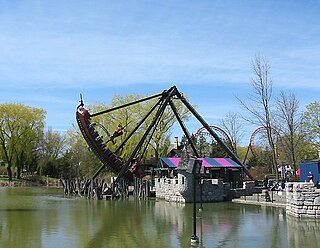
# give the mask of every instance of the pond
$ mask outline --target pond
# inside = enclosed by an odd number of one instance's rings
[[[0,247],[28,248],[71,247],[81,248],[86,247],[187,247],[191,246],[190,239],[193,233],[193,204],[177,204],[155,199],[144,201],[131,198],[125,200],[105,201],[89,200],[85,198],[64,196],[62,189],[36,187],[30,188],[11,188],[1,187],[0,192]],[[219,203],[203,204],[203,212],[197,212],[196,229],[199,240],[198,247],[309,247],[320,247],[320,220],[300,220],[286,215],[284,209],[278,208],[244,205],[229,202]]]

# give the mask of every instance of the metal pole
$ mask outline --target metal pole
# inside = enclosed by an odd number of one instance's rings
[[[188,140],[189,144],[190,144],[193,151],[197,158],[200,157],[198,152],[193,141],[192,140],[187,128],[186,127],[183,122],[179,115],[179,114],[172,100],[170,100],[169,103],[180,125],[180,126],[182,129]]]
[[[162,93],[158,93],[158,94],[147,97],[142,99],[136,100],[136,101],[121,105],[122,106],[117,106],[109,109],[92,114],[90,114],[90,117],[92,117],[107,113],[116,110],[133,105],[138,103],[152,99],[158,97],[159,97],[164,94]],[[83,106],[82,95],[81,96],[81,104],[78,106]]]
[[[194,171],[193,176],[193,235],[191,237],[191,243],[199,243],[199,239],[197,235],[196,234],[196,174]]]
[[[202,193],[203,187],[203,178],[204,177],[200,176],[200,206],[199,211],[201,212],[203,209],[202,202],[203,204],[202,199],[203,191]]]
[[[157,121],[161,117],[167,106],[169,101],[173,94],[175,90],[175,88],[171,88],[168,93],[169,94],[163,95],[162,101],[163,99],[163,102],[158,109],[154,118],[143,135],[139,142],[136,146],[134,150],[126,163],[121,169],[117,176],[115,183],[116,182],[118,181],[118,178],[122,177],[124,173],[128,170],[130,163],[137,153],[141,148],[143,144],[147,137],[147,136],[150,132],[150,131]]]

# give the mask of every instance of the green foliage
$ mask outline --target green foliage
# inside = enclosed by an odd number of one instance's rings
[[[43,133],[43,135],[39,142],[36,152],[36,156],[35,161],[38,165],[38,170],[41,175],[47,175],[58,178],[62,175],[59,168],[59,160],[65,156],[66,142],[65,143],[66,136],[58,132],[55,132],[50,129]]]
[[[43,157],[49,157],[55,159],[61,157],[64,152],[65,148],[65,135],[61,134],[62,133],[52,131],[52,129],[48,129],[44,134],[42,139],[40,140],[39,145],[39,154]]]
[[[216,158],[223,157],[227,157],[227,153],[217,142],[213,141],[211,144],[211,148],[210,157]]]
[[[311,103],[307,105],[306,110],[303,114],[303,126],[304,132],[306,136],[305,136],[309,141],[310,143],[316,145],[319,149],[320,147],[320,102],[314,101],[316,102]]]
[[[41,109],[29,107],[22,104],[0,104],[0,152],[2,159],[6,161],[10,180],[12,177],[11,167],[14,166],[17,170],[17,176],[19,179],[21,171],[25,165],[30,164],[33,159],[32,153],[36,146],[41,136],[44,125],[45,111]]]
[[[216,142],[214,138],[211,138],[211,136],[201,135],[200,136],[194,137],[195,145],[200,157],[216,157],[214,158],[223,157],[228,157],[228,155],[226,151]],[[224,140],[222,141],[226,144],[228,143]]]
[[[238,146],[237,149],[237,155],[240,160],[243,161],[246,155],[248,147],[246,147]]]
[[[249,158],[247,162],[247,164],[246,164],[248,169],[252,167],[255,167],[261,165],[261,163],[260,163],[258,158],[253,156]]]
[[[135,129],[134,135],[129,138],[122,150],[118,152],[119,156],[126,160],[132,153],[146,132],[148,128],[152,123],[156,114],[157,108],[141,124],[141,126],[137,128],[137,124],[141,122],[159,99],[149,99],[151,100],[141,102],[106,114],[94,117],[93,121],[102,125],[98,131],[98,132],[103,134],[104,141],[108,141],[109,137],[113,133],[115,128],[120,124],[124,127],[123,135],[115,139],[116,144],[107,143],[111,150],[113,150]],[[144,155],[144,159],[149,159],[152,157],[158,158],[166,155],[170,142],[171,129],[175,122],[175,117],[170,108],[166,108],[158,123],[155,123],[156,128],[151,130],[152,135],[148,147],[143,147],[140,152],[145,151]],[[117,95],[114,96],[110,107],[105,106],[102,104],[98,104],[90,106],[89,109],[93,113],[119,106],[144,98],[146,96],[135,94],[123,96]],[[189,116],[187,109],[183,108],[181,103],[175,102],[176,107],[180,117],[183,120],[187,120]],[[99,125],[95,127],[99,129]],[[147,140],[150,138],[147,135]]]
[[[206,140],[204,136],[199,136],[197,139],[197,149],[199,153],[199,156],[202,157],[208,157],[208,156],[210,152],[210,145]]]
[[[67,133],[66,141],[68,145],[69,149],[65,156],[65,158],[68,162],[69,169],[70,172],[77,177],[84,178],[90,178],[96,171],[101,165],[101,163],[94,154],[89,148],[84,139],[81,133],[77,130],[70,131],[70,129]],[[69,170],[66,169],[62,174],[64,175]]]
[[[317,159],[318,157],[318,148],[316,145],[312,144],[311,144],[307,141],[306,140],[301,140],[297,149],[297,161],[299,162],[302,160],[310,160]]]

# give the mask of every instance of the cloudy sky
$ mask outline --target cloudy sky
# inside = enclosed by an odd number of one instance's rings
[[[230,112],[243,112],[236,97],[245,99],[252,90],[250,85],[253,74],[251,65],[255,55],[263,55],[270,63],[275,97],[281,90],[289,90],[295,94],[300,101],[301,112],[308,103],[320,100],[320,1],[267,0],[263,1],[248,0],[152,1],[142,1],[119,0],[115,1],[49,0],[28,1],[0,0],[0,103],[17,102],[41,108],[47,111],[46,125],[54,130],[63,131],[70,129],[75,117],[75,110],[82,92],[86,104],[101,102],[108,104],[115,93],[122,95],[136,93],[147,95],[159,93],[175,84],[182,93],[189,97],[191,103],[198,106],[197,110],[210,125],[218,125],[220,119]],[[190,132],[195,132],[201,125],[190,123]],[[180,131],[176,129],[172,136],[180,136]],[[247,133],[252,132],[256,127],[249,127]]]

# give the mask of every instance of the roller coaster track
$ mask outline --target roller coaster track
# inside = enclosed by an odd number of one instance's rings
[[[235,147],[234,149],[233,144],[230,137],[229,136],[223,129],[217,126],[210,126],[210,128],[214,130],[217,134],[220,134],[220,136],[227,144],[232,151],[235,152]],[[212,137],[210,133],[203,127],[201,127],[194,135],[195,137],[202,136],[208,136]]]
[[[252,134],[251,133],[249,144],[247,148],[247,149],[243,163],[245,163],[249,153],[250,150],[253,156],[253,157],[257,158],[257,154],[255,146],[255,140],[257,135],[263,133],[267,136],[267,127],[263,126],[259,126],[261,127],[256,128]],[[278,131],[274,128],[271,128],[271,132],[275,135],[280,142],[281,146],[283,147],[281,136]],[[268,144],[268,141],[265,142]],[[267,137],[266,138],[267,140]]]

